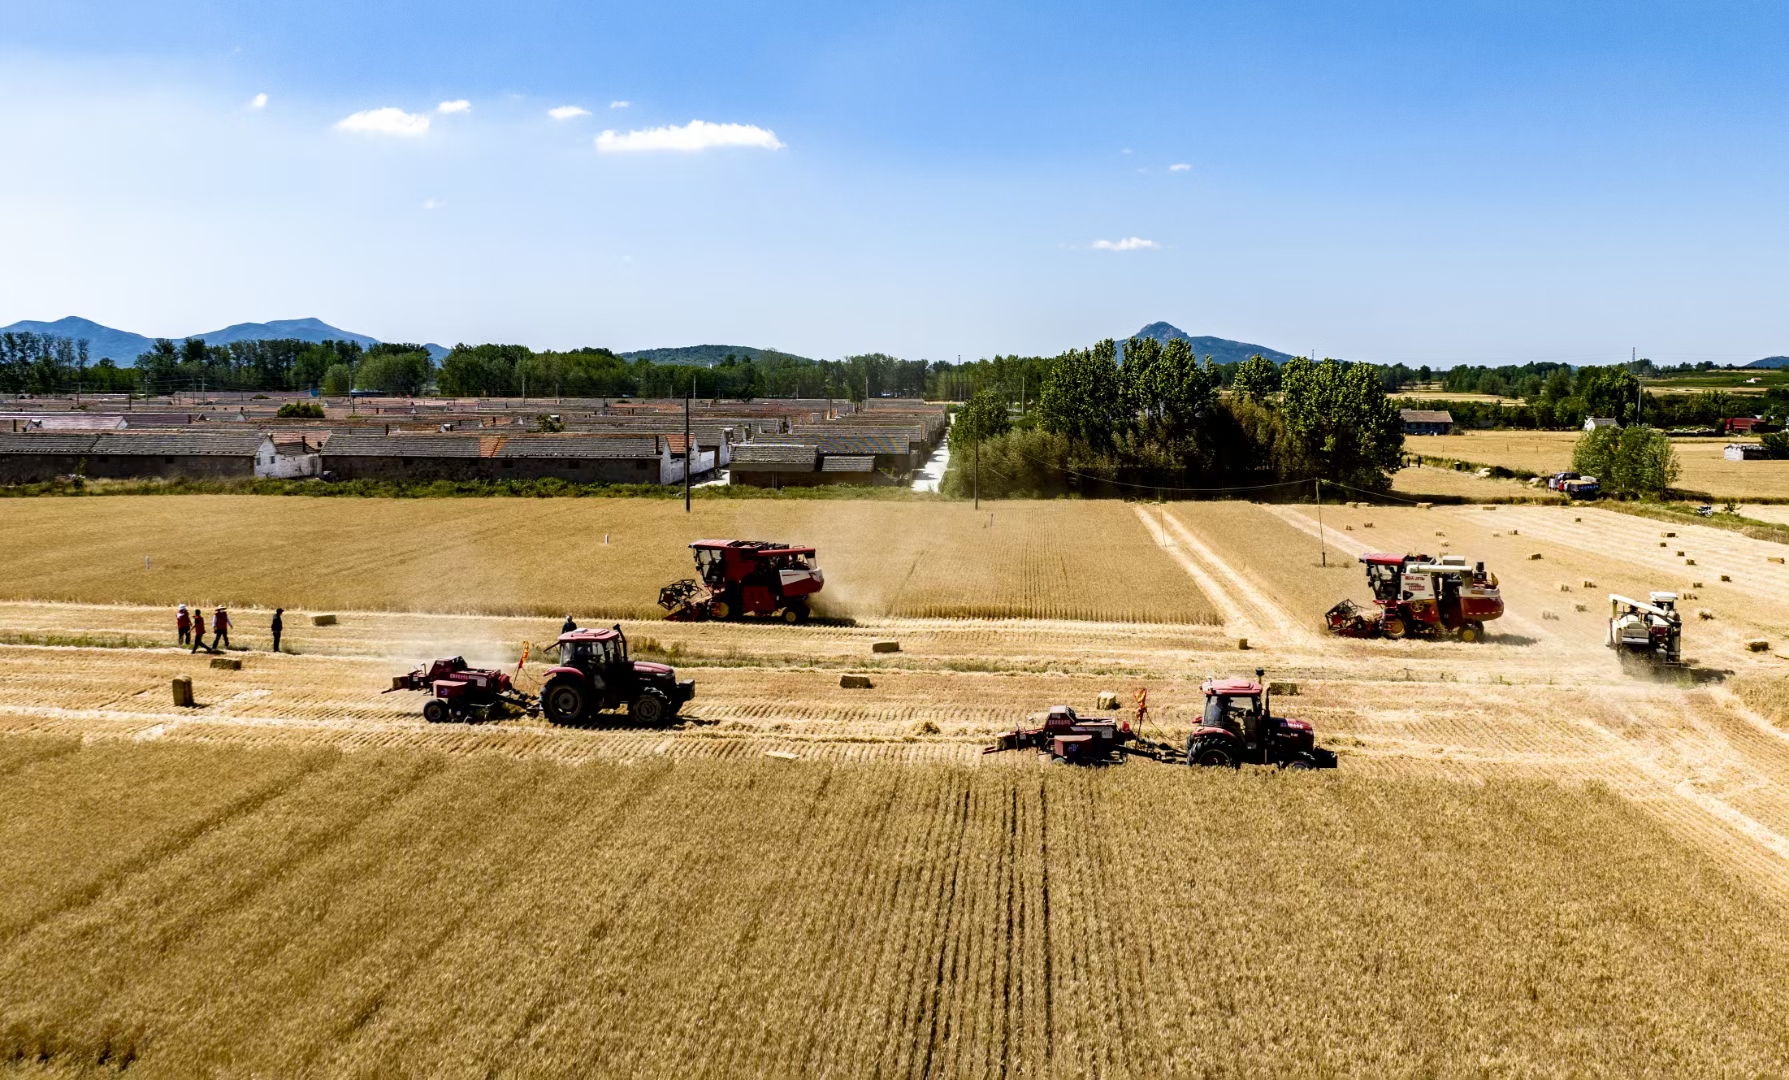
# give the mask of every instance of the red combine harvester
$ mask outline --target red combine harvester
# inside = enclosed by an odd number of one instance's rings
[[[1336,635],[1361,638],[1454,637],[1467,642],[1483,640],[1486,622],[1499,618],[1505,612],[1495,575],[1487,572],[1482,562],[1470,566],[1463,557],[1371,553],[1361,556],[1378,611],[1365,611],[1346,598],[1326,612],[1327,628]]]
[[[514,688],[508,675],[498,669],[480,669],[468,667],[462,656],[435,660],[428,666],[393,678],[392,686],[382,693],[405,690],[430,692],[431,696],[423,706],[423,718],[433,723],[490,719],[492,711],[501,707],[512,707],[531,714],[539,709],[530,698]]]
[[[825,578],[815,562],[816,549],[763,541],[739,540],[701,540],[690,544],[701,580],[687,579],[662,587],[658,602],[672,621],[736,620],[747,616],[773,616],[791,624],[805,622],[809,616],[810,597],[822,589]]]

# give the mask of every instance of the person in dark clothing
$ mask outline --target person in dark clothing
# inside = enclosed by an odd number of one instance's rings
[[[568,614],[562,626],[561,633],[563,634],[572,632],[578,629],[577,625],[570,614]]]
[[[280,640],[283,628],[283,608],[276,608],[271,624],[272,642],[272,650],[277,653],[280,649]]]
[[[192,626],[191,632],[192,638],[192,645],[191,652],[195,653],[205,647],[205,618],[200,607],[196,604],[191,608]]]
[[[179,606],[176,618],[176,623],[179,645],[189,645],[192,626],[192,621],[186,605],[182,602]]]
[[[213,621],[214,640],[212,646],[213,652],[220,648],[229,648],[228,630],[232,624],[229,616],[224,606],[219,606],[216,610]]]

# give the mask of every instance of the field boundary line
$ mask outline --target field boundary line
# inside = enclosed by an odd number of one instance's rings
[[[1268,505],[1263,507],[1289,525],[1317,539],[1327,546],[1333,546],[1357,558],[1375,549],[1359,541],[1345,536],[1316,522],[1301,512],[1287,507]]]
[[[1197,536],[1189,526],[1174,514],[1167,514],[1166,520],[1189,554],[1231,582],[1237,592],[1231,601],[1256,612],[1252,620],[1263,630],[1274,631],[1284,635],[1287,642],[1308,645],[1316,642],[1316,635],[1301,625],[1274,602],[1262,585],[1227,562]],[[1145,511],[1139,506],[1137,512],[1146,517]],[[1237,597],[1248,597],[1246,601]]]
[[[1207,569],[1198,562],[1179,544],[1169,539],[1157,520],[1151,517],[1142,505],[1133,505],[1133,509],[1148,531],[1155,532],[1159,543],[1193,580],[1195,584],[1218,610],[1228,628],[1249,632],[1244,636],[1259,636],[1265,631],[1223,588]]]

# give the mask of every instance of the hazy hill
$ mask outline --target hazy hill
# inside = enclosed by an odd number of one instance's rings
[[[1291,355],[1259,345],[1211,336],[1193,336],[1166,322],[1156,322],[1146,325],[1132,336],[1139,338],[1151,338],[1164,343],[1174,340],[1185,340],[1189,342],[1195,355],[1201,358],[1210,356],[1214,362],[1222,364],[1236,363],[1258,354],[1280,365],[1291,359]],[[1119,343],[1121,353],[1124,338]]]
[[[108,357],[121,366],[132,365],[137,356],[151,347],[152,339],[143,335],[107,327],[87,319],[71,316],[51,322],[25,320],[0,328],[0,332],[28,332],[88,340],[90,361]],[[211,345],[226,345],[234,342],[273,339],[295,339],[312,342],[329,340],[355,341],[364,346],[378,344],[378,338],[343,330],[312,317],[257,323],[238,323],[213,331],[174,336],[176,341],[189,337],[201,338]],[[436,343],[424,346],[437,362],[449,351]]]
[[[770,352],[800,360],[808,359],[774,350],[732,345],[698,345],[694,346],[649,349],[626,352],[619,354],[626,360],[648,359],[655,363],[712,367],[718,364],[730,353],[741,359],[757,360]]]
[[[1779,356],[1767,357],[1753,362],[1745,366],[1752,368],[1769,368],[1773,369],[1789,367],[1789,356]]]
[[[83,318],[71,316],[50,322],[23,320],[1,328],[0,332],[24,332],[88,340],[90,363],[108,357],[121,366],[129,366],[139,354],[151,347],[151,339],[134,333],[113,329]]]

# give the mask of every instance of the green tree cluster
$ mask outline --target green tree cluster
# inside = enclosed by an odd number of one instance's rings
[[[1399,461],[1404,439],[1399,415],[1373,366],[1296,358],[1279,371],[1266,359],[1237,366],[1241,387],[1227,399],[1219,395],[1221,373],[1214,365],[1198,363],[1187,342],[1131,339],[1120,352],[1112,340],[1061,354],[1044,366],[1035,417],[1025,417],[1002,435],[987,418],[997,404],[1005,421],[1007,387],[978,392],[959,416],[944,492],[959,495],[969,490],[968,459],[956,450],[979,441],[983,495],[1116,494],[1299,482],[1322,478],[1364,489],[1383,490]]]
[[[1661,496],[1677,481],[1680,467],[1668,436],[1661,430],[1643,425],[1633,425],[1624,428],[1604,427],[1585,432],[1575,443],[1572,468],[1577,472],[1596,477],[1605,493],[1621,496]]]

